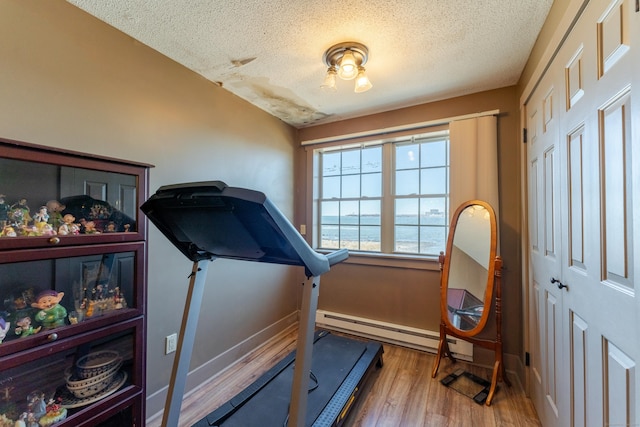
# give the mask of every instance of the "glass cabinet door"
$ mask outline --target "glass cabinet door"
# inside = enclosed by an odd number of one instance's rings
[[[49,348],[34,349],[24,354],[6,358],[0,368],[0,388],[3,397],[0,401],[0,426],[48,426],[60,424],[78,426],[98,412],[107,413],[117,400],[123,404],[142,393],[142,369],[136,343],[142,337],[142,319],[136,319],[122,323],[114,328],[106,328],[79,337],[65,346],[51,344]],[[40,352],[47,352],[47,357],[41,357]]]
[[[145,222],[140,217],[138,207],[142,204],[145,190],[147,168],[140,166],[117,163],[107,163],[84,158],[12,147],[0,141],[0,249],[8,248],[58,245],[91,244],[98,242],[142,240],[145,236]]]
[[[77,255],[79,248],[59,248],[55,251],[26,250],[0,254],[0,344],[0,356],[20,350],[74,335],[89,329],[95,328],[141,314],[143,298],[141,294],[144,270],[142,266],[143,258],[143,245],[138,242],[82,248],[82,255]],[[37,255],[48,257],[39,259]]]

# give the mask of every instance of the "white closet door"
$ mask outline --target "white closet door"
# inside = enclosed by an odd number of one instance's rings
[[[542,161],[542,169],[529,169],[529,206],[531,278],[529,285],[532,306],[531,317],[532,389],[535,403],[544,425],[573,426],[638,425],[640,378],[636,365],[640,357],[639,310],[637,273],[640,230],[638,150],[639,136],[632,119],[639,120],[638,107],[634,105],[632,88],[637,91],[638,50],[640,20],[634,0],[591,0],[555,58],[552,65],[526,107],[529,118],[534,111],[550,112],[541,122],[543,150],[530,143],[527,150],[529,165]],[[556,165],[545,170],[547,153],[552,153]],[[550,93],[553,99],[549,108],[545,103]],[[548,241],[553,241],[555,251],[549,251]]]
[[[530,340],[530,380],[533,399],[543,426],[560,425],[560,416],[567,411],[567,396],[562,362],[564,334],[562,330],[562,321],[563,292],[549,279],[561,277],[562,263],[561,227],[560,172],[558,119],[556,115],[558,94],[549,73],[542,82],[526,108],[528,137],[527,141],[529,248],[530,276],[529,286]]]

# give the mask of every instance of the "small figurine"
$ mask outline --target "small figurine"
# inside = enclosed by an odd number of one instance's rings
[[[31,324],[31,319],[29,316],[25,316],[20,318],[16,321],[15,335],[20,335],[21,339],[37,333],[40,331],[41,327],[34,328]]]
[[[5,321],[5,319],[1,317],[0,318],[0,344],[1,344],[10,328],[10,322]]]
[[[37,226],[35,225],[31,225],[33,226],[24,226],[22,229],[22,235],[28,237],[33,237],[40,236],[41,234]]]
[[[22,198],[17,202],[11,206],[11,215],[13,219],[15,224],[20,225],[18,224],[27,225],[32,219],[30,215],[30,209],[27,203],[27,198]]]
[[[5,225],[0,233],[0,237],[17,237],[17,234],[13,226],[7,225]]]
[[[29,412],[27,416],[27,427],[40,427],[34,413],[33,412]]]
[[[63,216],[63,223],[58,230],[58,234],[63,235],[79,235],[79,226],[75,222],[76,218],[71,214],[67,214]]]
[[[16,421],[14,425],[14,427],[26,427],[27,413],[25,412],[23,413],[22,413]]]
[[[67,413],[67,409],[60,406],[59,402],[54,401],[54,400],[50,398],[46,406],[46,414],[40,418],[38,422],[40,427],[48,427],[61,421],[66,419]]]
[[[39,231],[40,235],[47,236],[53,236],[57,234],[56,232],[53,228],[51,224],[45,222],[41,222],[36,224],[36,227]]]
[[[35,302],[31,304],[32,307],[41,309],[35,316],[36,320],[40,321],[45,329],[55,328],[64,325],[64,320],[67,315],[67,311],[60,303],[64,295],[64,292],[57,292],[54,290],[46,290],[39,293]]]
[[[46,203],[46,205],[49,215],[48,221],[52,226],[54,230],[58,229],[63,223],[62,215],[62,211],[67,207],[56,200],[51,200]]]
[[[46,414],[46,404],[44,396],[44,393],[38,392],[32,392],[27,397],[29,404],[28,404],[30,412],[33,413],[33,417],[38,420]]]
[[[49,219],[49,216],[48,211],[46,206],[41,206],[38,212],[33,216],[33,220],[37,223],[47,223]]]
[[[0,227],[3,228],[7,223],[9,216],[10,207],[9,206],[5,201],[5,199],[6,195],[2,194],[0,194]]]
[[[96,228],[95,222],[93,221],[89,221],[85,223],[84,229],[84,233],[87,234],[100,234],[100,230],[99,232]]]
[[[121,309],[125,307],[126,305],[126,301],[125,303],[124,297],[121,293],[119,287],[116,287],[115,290],[113,299],[114,303],[114,308],[117,309]]]

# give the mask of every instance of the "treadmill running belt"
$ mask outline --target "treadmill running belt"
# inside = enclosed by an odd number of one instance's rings
[[[347,338],[326,333],[315,342],[312,357],[311,377],[309,383],[309,396],[305,421],[306,426],[312,425],[367,349],[367,342]],[[254,426],[274,427],[285,426],[288,417],[294,367],[295,363],[293,358],[288,357],[291,361],[287,366],[242,406],[238,409],[228,419],[220,421],[219,411],[214,411],[193,426],[249,427]],[[230,402],[239,401],[235,396]],[[274,375],[268,371],[265,375]],[[262,378],[255,382],[260,383]]]

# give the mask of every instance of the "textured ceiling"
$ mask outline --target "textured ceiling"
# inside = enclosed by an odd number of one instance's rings
[[[293,0],[66,0],[80,8],[286,122],[297,128],[369,114],[511,85],[517,82],[553,0]],[[326,70],[321,58],[325,50],[334,44],[346,41],[356,41],[369,46],[369,59],[366,66],[373,88],[365,93],[353,93],[353,81],[338,80],[338,92],[326,93],[320,89]]]

